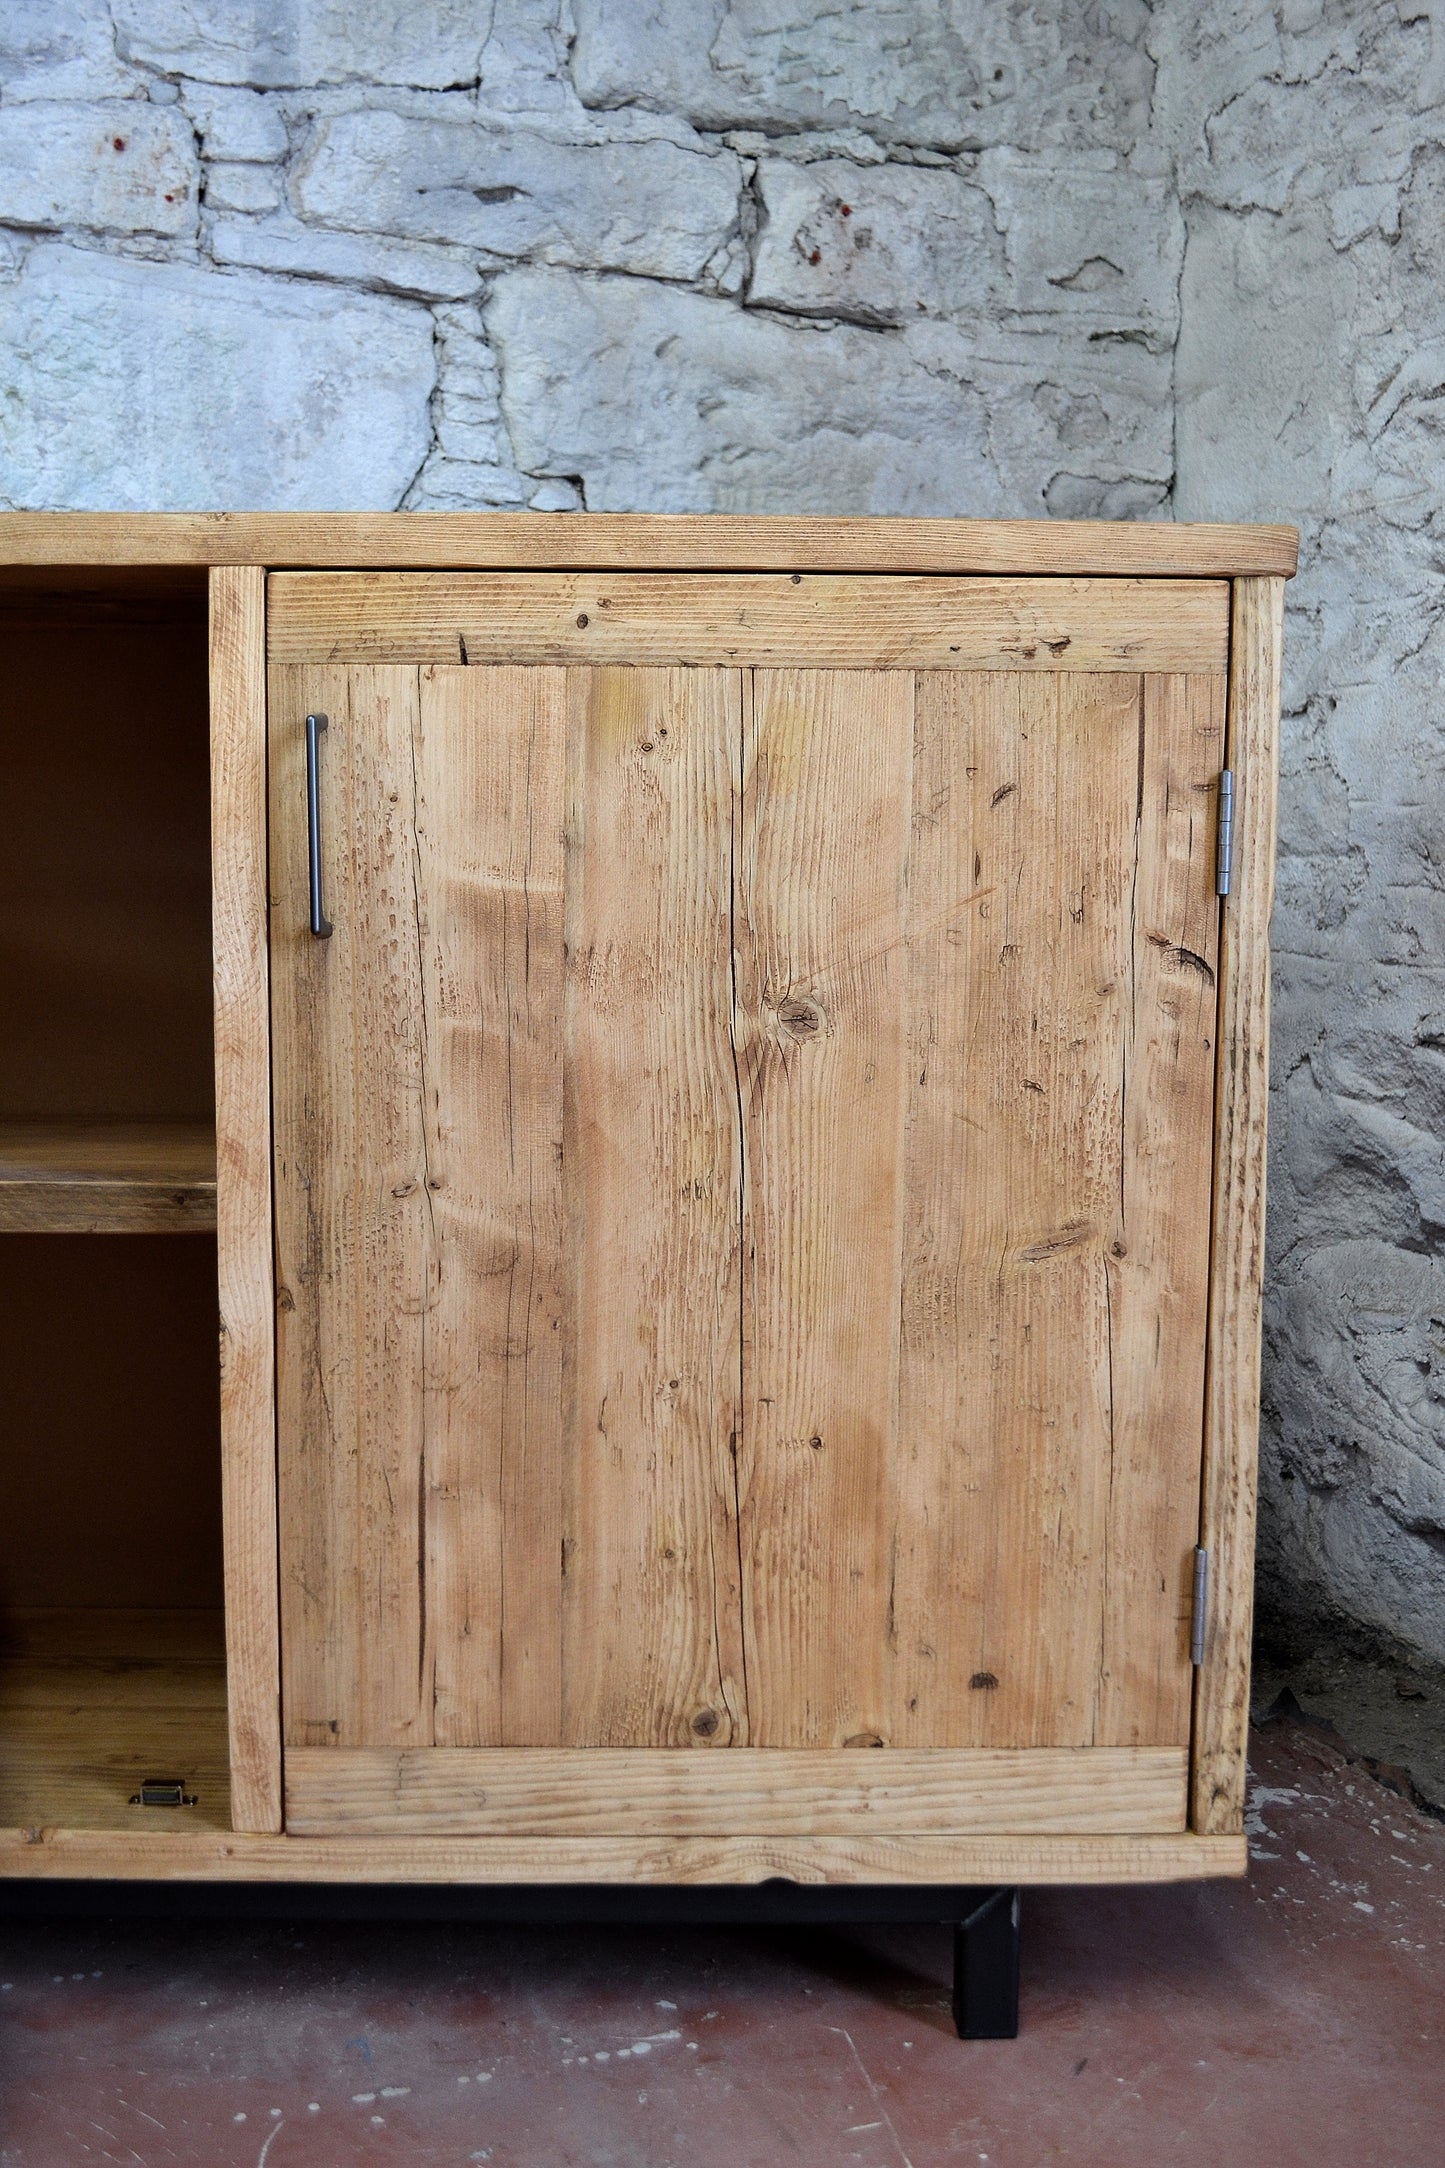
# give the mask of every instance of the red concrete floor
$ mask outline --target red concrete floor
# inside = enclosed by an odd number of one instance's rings
[[[1426,2168],[1445,2161],[1445,1825],[1420,1815],[1309,1732],[1276,1726],[1257,1737],[1251,1882],[1143,1890],[1038,1892],[1026,1898],[1022,2035],[1016,2043],[960,2044],[950,2031],[947,1933],[937,1928],[782,1931],[0,1918],[0,2161],[8,2168],[61,2168],[103,2162],[198,2168],[296,2168],[489,2163],[504,2168],[899,2168],[1248,2162],[1275,2168]]]

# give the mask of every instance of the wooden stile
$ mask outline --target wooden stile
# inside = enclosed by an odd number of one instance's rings
[[[226,1574],[227,1666],[233,1827],[263,1833],[281,1829],[273,1298],[271,1242],[272,1156],[270,1035],[266,906],[267,856],[264,574],[258,566],[217,569],[211,576],[213,942],[215,985],[217,1213],[221,1338],[222,1473]]]
[[[1192,1826],[1203,1835],[1230,1834],[1243,1830],[1252,1620],[1269,1066],[1269,928],[1274,886],[1283,601],[1283,579],[1263,578],[1235,582],[1231,644],[1228,751],[1234,778],[1234,881],[1223,915],[1220,966],[1212,1244],[1200,1542],[1210,1555],[1210,1614],[1195,1688]]]

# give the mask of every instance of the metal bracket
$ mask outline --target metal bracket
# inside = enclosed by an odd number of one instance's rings
[[[1196,1546],[1194,1551],[1191,1629],[1191,1665],[1199,1668],[1204,1663],[1209,1591],[1209,1552],[1204,1546]]]
[[[177,1808],[197,1805],[197,1796],[186,1792],[183,1779],[152,1777],[142,1780],[139,1792],[130,1798],[130,1804],[148,1807]]]
[[[1231,890],[1233,826],[1233,800],[1234,780],[1232,771],[1224,769],[1219,776],[1216,869],[1216,892],[1221,896],[1228,896]]]

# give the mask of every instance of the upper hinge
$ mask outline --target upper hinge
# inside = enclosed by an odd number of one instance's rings
[[[1234,780],[1232,771],[1225,769],[1220,774],[1218,784],[1216,875],[1216,893],[1227,897],[1231,888],[1233,832],[1233,796]]]
[[[1204,1546],[1196,1546],[1193,1556],[1193,1585],[1191,1627],[1191,1664],[1197,1668],[1204,1663],[1209,1591],[1209,1552]]]

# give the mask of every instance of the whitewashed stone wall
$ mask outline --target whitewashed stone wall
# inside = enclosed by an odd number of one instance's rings
[[[0,500],[13,506],[626,508],[1296,519],[1305,537],[1289,625],[1263,1538],[1264,1605],[1282,1617],[1346,1616],[1445,1661],[1445,712],[1440,691],[1445,403],[1445,19],[1431,0],[572,0],[156,0],[8,0],[0,13]]]

